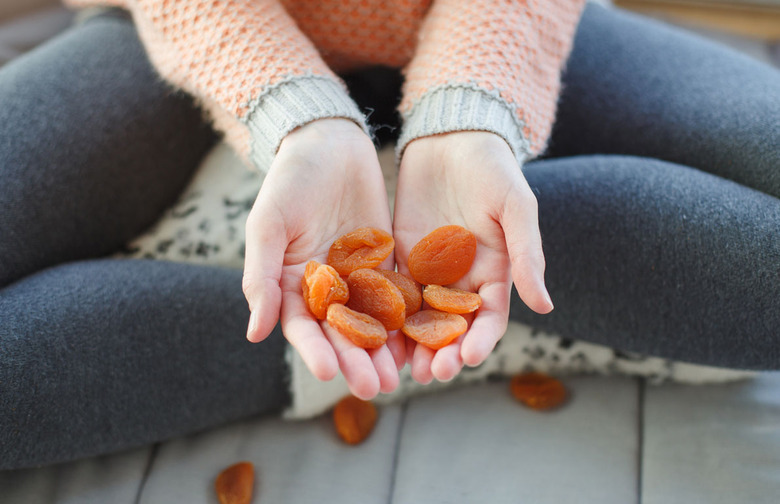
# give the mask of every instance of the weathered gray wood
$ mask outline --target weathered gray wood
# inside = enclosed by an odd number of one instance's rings
[[[143,490],[141,504],[184,502],[191,504],[215,504],[214,480],[219,472],[234,463],[245,460],[254,463],[257,483],[254,502],[291,504],[323,502],[385,504],[388,500],[400,410],[398,405],[381,407],[377,425],[371,436],[360,446],[345,445],[336,435],[329,415],[306,421],[288,421],[272,418],[240,423],[196,436],[168,442],[161,446]]]
[[[506,382],[471,387],[414,399],[409,404],[402,430],[393,504],[425,503],[429,504],[467,502],[556,504],[590,502],[623,504],[636,502],[638,487],[638,383],[634,379],[586,377],[581,376],[564,379],[573,394],[570,402],[560,410],[544,413],[529,410],[515,402],[509,395]]]
[[[724,385],[647,387],[645,395],[645,418],[642,486],[643,504],[713,504],[728,503],[775,504],[780,502],[780,373],[770,373],[751,381]]]

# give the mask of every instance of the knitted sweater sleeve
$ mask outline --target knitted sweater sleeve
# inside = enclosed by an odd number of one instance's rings
[[[294,21],[277,0],[111,0],[130,11],[152,62],[161,76],[174,85],[192,94],[210,116],[216,128],[224,132],[227,139],[239,153],[261,169],[268,168],[282,139],[292,130],[308,122],[324,117],[343,117],[353,120],[366,130],[365,119],[348,95],[344,85],[323,61],[314,46],[297,27]],[[71,5],[94,3],[89,0],[68,0]]]
[[[469,0],[438,0],[433,3],[422,25],[415,55],[404,70],[406,78],[402,101],[399,108],[404,121],[404,128],[398,144],[398,155],[414,139],[435,134],[467,130],[491,131],[501,136],[508,142],[520,164],[544,150],[553,123],[560,85],[560,75],[571,48],[575,31],[584,5],[584,0],[483,0],[476,2]]]

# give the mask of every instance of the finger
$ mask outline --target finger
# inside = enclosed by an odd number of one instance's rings
[[[479,294],[482,299],[482,304],[463,340],[460,350],[461,358],[465,364],[472,367],[481,364],[493,350],[498,341],[506,331],[508,320],[511,286],[508,282],[485,283],[479,290]]]
[[[541,314],[549,313],[554,307],[544,282],[544,276],[545,264],[538,222],[538,213],[536,199],[527,184],[524,180],[517,191],[512,191],[508,197],[501,220],[501,224],[504,230],[511,265],[512,277],[520,297],[527,306],[534,311]]]
[[[394,357],[387,346],[384,345],[380,348],[368,351],[379,378],[380,392],[385,393],[389,393],[395,390],[399,383],[398,369],[395,362]]]
[[[282,329],[285,336],[293,347],[297,351],[308,368],[317,379],[324,381],[331,380],[337,375],[339,368],[338,358],[332,345],[326,337],[319,322],[307,311],[301,294],[294,292],[286,291],[281,313]]]
[[[452,380],[461,370],[463,366],[463,361],[461,357],[461,342],[463,338],[461,337],[452,343],[436,351],[430,364],[431,373],[438,381],[445,382]]]
[[[393,357],[396,366],[396,370],[400,371],[405,366],[407,357],[407,346],[406,342],[407,338],[399,331],[389,331],[388,338],[386,345]]]
[[[288,244],[284,227],[280,216],[254,208],[246,222],[246,236],[245,261],[242,287],[251,312],[247,333],[247,340],[254,342],[262,341],[270,334],[279,319],[282,297],[282,293],[280,285],[285,251]]]
[[[431,363],[435,354],[434,350],[417,343],[414,350],[414,353],[412,357],[411,368],[411,375],[414,380],[423,385],[429,384],[434,378],[434,377],[431,371]]]
[[[417,344],[416,342],[410,338],[406,337],[405,340],[406,353],[406,357],[407,363],[411,365],[413,362],[413,358]]]
[[[380,378],[372,358],[366,350],[355,345],[324,321],[323,329],[335,352],[338,360],[338,364],[352,394],[364,400],[369,400],[375,397],[380,391]],[[383,363],[383,369],[387,369],[387,363]]]

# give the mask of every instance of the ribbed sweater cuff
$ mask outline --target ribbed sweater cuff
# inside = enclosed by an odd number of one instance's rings
[[[510,104],[498,96],[475,86],[467,85],[447,85],[433,90],[425,94],[404,117],[403,129],[397,144],[396,155],[399,160],[405,148],[412,140],[427,136],[457,131],[486,131],[494,133],[504,138],[509,145],[520,165],[531,156],[528,141],[522,134],[523,124],[515,115]]]
[[[250,107],[250,111],[245,120],[251,134],[251,144],[250,159],[261,171],[267,171],[284,137],[296,128],[315,120],[325,118],[346,118],[354,121],[370,135],[364,116],[339,83],[326,77],[308,75],[290,78],[268,88]]]

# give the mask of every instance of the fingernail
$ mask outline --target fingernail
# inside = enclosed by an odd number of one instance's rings
[[[247,339],[252,341],[252,336],[257,330],[259,322],[258,318],[259,318],[257,311],[252,311],[250,316],[247,333]]]
[[[554,305],[549,294],[545,288],[544,295],[545,293],[545,298],[551,309],[554,309]]]

